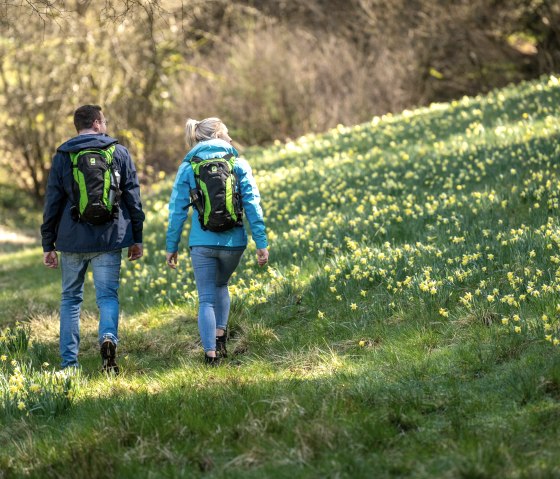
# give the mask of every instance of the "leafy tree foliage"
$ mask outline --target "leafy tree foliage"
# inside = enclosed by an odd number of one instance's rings
[[[149,175],[152,169],[173,169],[183,155],[182,126],[187,117],[221,116],[241,144],[262,143],[367,120],[373,115],[481,92],[499,86],[560,69],[560,3],[553,0],[396,0],[389,2],[382,0],[214,0],[210,2],[187,0],[0,0],[0,120],[5,127],[0,132],[0,162],[39,200],[43,194],[51,157],[57,144],[73,134],[72,111],[82,103],[100,103],[111,122],[109,131],[132,150],[141,172]]]
[[[24,21],[10,22],[0,40],[0,99],[5,127],[0,134],[4,165],[14,172],[14,179],[19,180],[39,199],[43,194],[51,157],[57,144],[73,134],[72,111],[81,104],[90,103],[102,105],[111,121],[111,131],[127,144],[140,160],[145,156],[145,145],[157,145],[159,132],[158,121],[171,106],[168,90],[170,76],[181,66],[183,58],[175,46],[180,42],[174,40],[173,23],[166,30],[158,27],[160,10],[155,5],[139,2],[133,10],[130,4],[125,16],[121,16],[115,5],[76,1],[71,9],[54,8],[46,5],[40,10],[36,1],[32,12]],[[115,16],[120,18],[119,22],[114,21]],[[63,4],[69,8],[70,1]]]

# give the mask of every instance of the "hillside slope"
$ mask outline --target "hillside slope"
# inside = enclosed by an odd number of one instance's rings
[[[21,320],[23,325],[4,332],[0,352],[6,356],[0,364],[0,469],[7,475],[62,477],[152,477],[547,477],[560,473],[558,430],[560,387],[560,232],[558,221],[560,134],[560,80],[550,77],[475,97],[392,115],[248,153],[262,196],[271,246],[270,267],[258,270],[252,244],[232,282],[231,361],[214,371],[203,368],[196,324],[196,294],[187,252],[181,249],[178,271],[169,271],[164,264],[166,207],[173,178],[165,179],[146,195],[145,260],[131,264],[123,261],[121,362],[123,374],[117,378],[101,376],[95,340],[95,304],[90,290],[83,315],[82,372],[75,377],[58,379],[44,363],[56,364],[58,273],[42,271],[39,248],[0,255],[2,326]],[[25,343],[28,332],[34,339],[32,346]]]
[[[292,143],[256,153],[251,156],[263,198],[272,253],[271,269],[261,274],[247,268],[233,286],[236,298],[243,304],[268,303],[275,309],[271,293],[286,297],[285,291],[307,289],[320,296],[318,303],[333,307],[335,311],[353,302],[359,306],[351,315],[367,314],[374,302],[359,290],[380,294],[388,313],[409,309],[412,301],[415,314],[437,317],[442,307],[458,318],[470,313],[508,316],[528,310],[521,324],[529,334],[537,332],[530,323],[534,312],[555,314],[558,233],[557,222],[560,124],[555,109],[560,99],[559,81],[553,77],[542,81],[498,91],[486,97],[468,98],[449,104],[436,104],[429,108],[374,119],[369,124],[339,128],[324,135],[303,137]],[[131,275],[139,293],[162,302],[194,301],[192,277],[187,264],[176,279],[171,272],[164,280],[172,286],[161,291],[163,278],[155,279],[161,266],[157,261]],[[163,250],[168,186],[149,203],[153,211],[148,242],[151,251]],[[547,330],[556,339],[555,327]]]

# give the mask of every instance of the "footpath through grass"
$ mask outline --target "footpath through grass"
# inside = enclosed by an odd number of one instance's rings
[[[164,264],[166,206],[173,178],[164,179],[144,197],[147,211],[144,260],[123,264],[121,339],[119,356],[122,373],[117,379],[100,374],[95,301],[90,277],[82,316],[81,373],[71,378],[56,376],[59,283],[61,273],[44,270],[38,246],[0,253],[0,328],[6,328],[0,340],[0,477],[361,477],[560,477],[560,331],[560,234],[558,214],[560,138],[560,82],[554,76],[477,97],[384,117],[250,153],[249,158],[261,189],[271,244],[271,266],[258,269],[252,244],[232,282],[231,360],[218,369],[203,368],[197,330],[194,280],[185,249],[181,251],[178,271],[169,271]]]

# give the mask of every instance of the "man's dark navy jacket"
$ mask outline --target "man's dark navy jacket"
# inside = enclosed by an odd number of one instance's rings
[[[53,159],[48,181],[43,218],[41,229],[43,250],[46,252],[54,250],[71,253],[105,252],[124,248],[136,243],[142,243],[142,235],[144,215],[140,198],[140,189],[135,167],[126,148],[117,144],[117,140],[104,134],[85,134],[76,136],[59,147]],[[75,152],[88,148],[105,148],[116,143],[113,161],[121,176],[120,182],[121,198],[118,218],[106,224],[96,226],[73,220],[70,210],[74,203],[72,184],[74,180],[69,152]]]

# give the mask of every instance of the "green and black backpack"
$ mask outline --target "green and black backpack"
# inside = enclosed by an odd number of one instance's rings
[[[191,203],[187,206],[194,206],[198,213],[202,229],[217,232],[223,232],[238,226],[243,226],[243,210],[241,196],[239,192],[238,179],[234,171],[235,155],[228,154],[223,157],[204,160],[195,156],[191,159],[191,163],[196,181],[196,188],[190,191]]]
[[[118,216],[120,195],[119,185],[120,179],[120,174],[114,166],[113,160],[115,145],[112,145],[105,149],[90,148],[70,153],[72,163],[74,180],[73,184],[74,204],[71,209],[73,220],[81,221],[96,225],[108,223]]]

